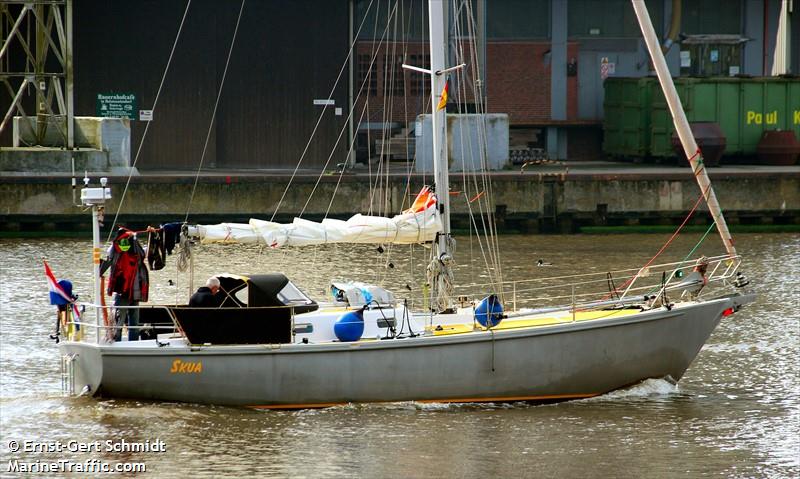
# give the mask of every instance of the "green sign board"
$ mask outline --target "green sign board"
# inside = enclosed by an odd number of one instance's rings
[[[126,118],[133,120],[136,119],[137,107],[136,96],[132,93],[98,93],[96,99],[96,116],[101,117]]]

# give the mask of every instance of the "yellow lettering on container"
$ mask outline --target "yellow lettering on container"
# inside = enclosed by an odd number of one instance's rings
[[[754,111],[748,111],[747,113],[746,120],[747,124],[755,123],[756,124],[762,124],[763,119],[763,115],[761,113],[757,113]]]
[[[766,124],[771,125],[777,124],[777,111],[772,111],[774,112],[768,113],[766,115]]]
[[[172,364],[170,371],[170,373],[186,374],[191,373],[202,373],[202,364],[200,361],[196,362],[183,361],[179,359],[175,359]]]
[[[800,110],[795,110],[797,111],[794,111],[793,119],[793,123],[796,124],[800,124]]]

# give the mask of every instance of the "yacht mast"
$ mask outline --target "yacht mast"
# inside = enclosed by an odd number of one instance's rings
[[[431,77],[432,135],[435,190],[437,198],[442,228],[436,239],[435,256],[428,268],[428,281],[431,287],[432,309],[443,312],[452,310],[453,280],[453,262],[450,223],[449,179],[446,128],[446,108],[440,106],[446,83],[446,73],[451,70],[445,67],[446,54],[445,29],[445,7],[444,0],[429,0],[430,69]]]
[[[732,257],[736,255],[734,244],[703,163],[701,154],[691,130],[667,66],[656,35],[644,0],[631,0],[662,89],[672,115],[677,132],[698,184],[707,204],[728,255]]]
[[[448,158],[447,153],[446,124],[445,108],[438,108],[442,93],[446,84],[445,63],[446,54],[445,47],[444,16],[444,0],[429,0],[429,21],[431,74],[433,162],[435,183],[435,189],[440,210],[442,223],[442,230],[437,242],[440,254],[449,253],[450,217]]]

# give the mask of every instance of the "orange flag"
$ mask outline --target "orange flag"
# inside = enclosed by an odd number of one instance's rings
[[[447,103],[448,97],[448,93],[449,81],[446,81],[444,88],[441,95],[441,98],[437,106],[437,111],[445,108]]]

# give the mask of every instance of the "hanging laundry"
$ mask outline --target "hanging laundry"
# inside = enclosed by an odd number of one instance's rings
[[[163,233],[163,229],[148,228],[147,262],[151,271],[155,271],[163,269],[165,266],[166,250]]]
[[[163,233],[165,249],[167,254],[172,255],[175,245],[179,243],[179,238],[182,226],[182,223],[178,222],[163,224],[161,226]]]

